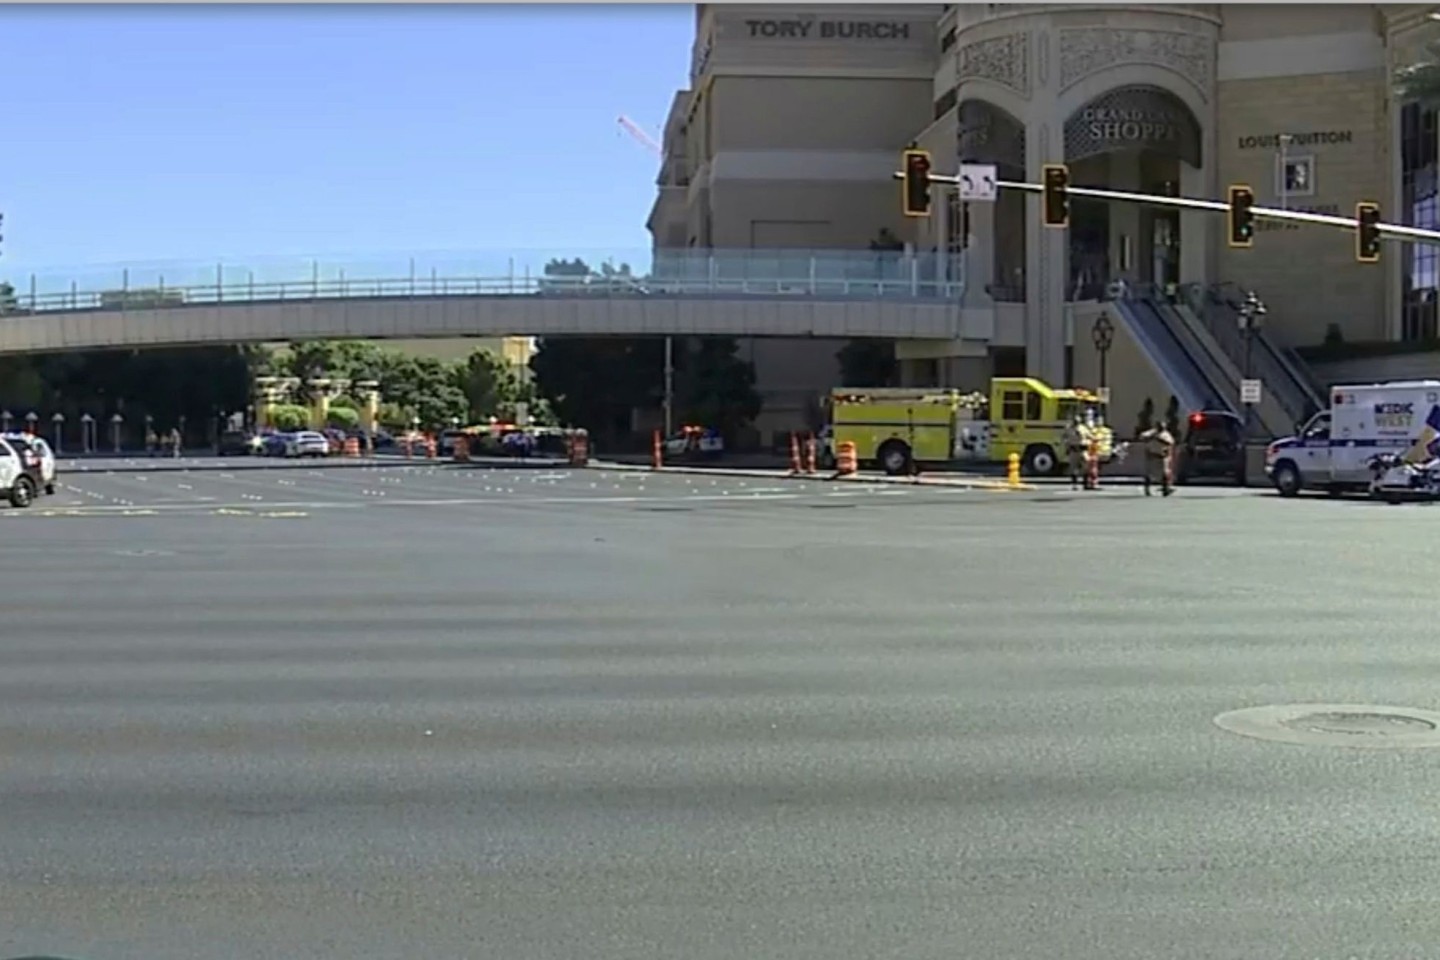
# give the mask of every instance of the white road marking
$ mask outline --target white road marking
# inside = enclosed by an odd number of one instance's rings
[[[778,494],[748,494],[740,499],[727,495],[688,495],[676,497],[615,496],[583,497],[470,498],[391,500],[382,505],[371,502],[301,501],[272,502],[265,505],[270,510],[307,509],[348,509],[378,507],[429,507],[534,504],[579,504],[678,503],[728,499],[765,500],[791,500],[804,498],[799,492]],[[252,511],[251,504],[239,503],[215,505],[190,502],[147,504],[143,508],[168,511],[203,508],[212,512]],[[132,511],[136,508],[132,506],[101,506],[77,508],[77,513],[98,514]]]

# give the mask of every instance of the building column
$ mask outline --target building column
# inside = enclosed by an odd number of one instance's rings
[[[1205,285],[1211,281],[1211,253],[1217,237],[1216,225],[1223,222],[1223,217],[1207,211],[1181,210],[1180,217],[1180,237],[1181,247],[1180,280],[1182,284],[1195,283]],[[1209,176],[1205,170],[1194,168],[1181,161],[1180,166],[1180,192],[1183,197],[1209,198],[1208,182]]]
[[[379,423],[380,391],[378,382],[372,380],[358,381],[355,386],[359,399],[362,403],[361,418],[361,426],[365,433],[372,437],[378,431]]]
[[[996,235],[995,202],[970,204],[968,232],[964,257],[965,281],[965,306],[991,306],[994,302],[987,288],[993,281],[995,269]]]
[[[1142,244],[1141,218],[1143,209],[1140,204],[1124,203],[1112,203],[1109,208],[1110,224],[1110,258],[1112,278],[1121,277],[1133,282],[1141,276],[1141,260],[1151,256],[1148,243]],[[1140,157],[1137,151],[1121,151],[1108,156],[1108,184],[1110,189],[1135,192],[1142,191]],[[1128,262],[1121,256],[1127,245],[1129,252]]]
[[[1043,228],[1042,196],[1037,193],[1028,193],[1026,201],[1026,217],[1036,229],[1027,231],[1025,337],[1027,375],[1057,386],[1065,385],[1065,346],[1064,305],[1066,280],[1068,276],[1068,230]],[[1043,176],[1042,168],[1045,163],[1063,162],[1062,119],[1053,123],[1049,117],[1027,123],[1026,136],[1027,180],[1040,183]]]
[[[936,198],[933,206],[932,229],[930,238],[933,242],[933,247],[926,252],[934,258],[936,281],[947,282],[952,279],[949,272],[949,261],[946,255],[947,244],[950,228],[950,199],[949,195],[951,188],[934,191]]]

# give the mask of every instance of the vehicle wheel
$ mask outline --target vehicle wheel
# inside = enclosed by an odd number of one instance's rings
[[[15,482],[9,494],[9,501],[12,507],[19,509],[28,508],[33,503],[35,491],[33,483],[28,477],[20,477]]]
[[[1290,461],[1285,461],[1275,466],[1272,475],[1273,483],[1282,497],[1293,497],[1298,495],[1301,490],[1302,480],[1298,467]]]
[[[909,470],[911,463],[911,450],[903,441],[892,440],[882,444],[877,454],[877,458],[884,472],[892,476],[905,475]]]
[[[1022,458],[1022,466],[1025,473],[1031,476],[1053,476],[1059,468],[1059,461],[1053,449],[1047,445],[1035,445],[1026,449]]]
[[[52,496],[56,493],[56,486],[53,482],[45,484],[45,493]]]

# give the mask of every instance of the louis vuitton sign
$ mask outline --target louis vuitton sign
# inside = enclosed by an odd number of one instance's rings
[[[781,20],[752,19],[743,21],[749,37],[757,39],[764,38],[802,40],[836,40],[881,41],[910,40],[910,23],[899,21],[828,20],[800,19]]]

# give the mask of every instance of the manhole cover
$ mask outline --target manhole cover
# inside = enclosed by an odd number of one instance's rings
[[[1242,709],[1221,714],[1213,721],[1221,728],[1239,735],[1272,741],[1306,745],[1345,746],[1382,749],[1440,747],[1440,712],[1400,707],[1346,704],[1297,704]]]

